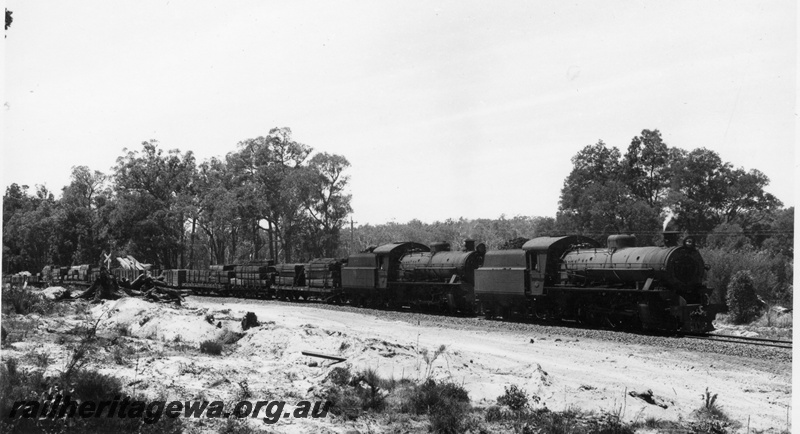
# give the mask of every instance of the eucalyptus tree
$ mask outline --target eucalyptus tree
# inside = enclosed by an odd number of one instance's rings
[[[191,188],[196,172],[195,160],[192,151],[183,153],[176,149],[165,152],[160,148],[157,141],[143,142],[141,151],[129,151],[117,159],[113,177],[117,206],[112,217],[115,237],[120,245],[143,262],[152,262],[162,268],[173,268],[183,265],[179,263],[185,242],[185,234],[184,227],[187,220],[186,204],[192,202],[186,197],[192,193]]]

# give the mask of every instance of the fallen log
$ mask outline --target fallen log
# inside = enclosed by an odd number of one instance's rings
[[[328,355],[306,351],[302,351],[301,354],[308,356],[321,358],[333,360],[340,362],[342,362],[346,360],[346,358],[344,358],[336,356]]]

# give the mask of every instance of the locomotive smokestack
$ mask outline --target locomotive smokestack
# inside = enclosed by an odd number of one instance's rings
[[[471,239],[466,239],[465,242],[465,251],[474,251],[475,249],[475,240]]]
[[[673,231],[663,231],[663,241],[665,247],[674,247],[678,245],[678,239],[681,232]]]

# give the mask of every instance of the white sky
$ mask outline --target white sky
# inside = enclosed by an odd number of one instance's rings
[[[142,141],[156,138],[165,149],[193,150],[199,161],[235,150],[238,141],[266,134],[271,127],[291,127],[295,139],[322,151],[347,156],[356,223],[397,221],[530,215],[555,216],[560,190],[576,151],[601,139],[624,152],[633,137],[643,129],[660,129],[667,144],[689,150],[707,146],[733,165],[763,170],[773,181],[768,189],[788,206],[794,205],[797,10],[794,1],[643,1],[519,2],[261,1],[8,1],[14,20],[5,40],[5,81],[2,170],[3,188],[11,184],[43,184],[57,192],[69,182],[70,167],[81,164],[108,173],[124,148],[139,149]]]

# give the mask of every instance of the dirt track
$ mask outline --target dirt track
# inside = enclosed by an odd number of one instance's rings
[[[550,409],[559,410],[572,405],[588,410],[611,411],[621,407],[626,419],[653,417],[671,420],[686,418],[701,405],[701,396],[706,388],[719,395],[718,401],[729,415],[745,424],[749,415],[751,428],[786,427],[787,410],[791,397],[791,365],[783,363],[772,363],[764,369],[744,358],[673,350],[665,351],[652,347],[582,339],[572,339],[508,331],[460,330],[401,321],[389,321],[370,314],[330,311],[307,306],[268,302],[208,298],[190,300],[189,305],[212,310],[230,308],[234,317],[241,317],[245,311],[254,311],[261,320],[270,320],[287,329],[289,342],[273,342],[283,348],[288,371],[311,360],[297,353],[304,349],[343,355],[355,369],[371,367],[388,377],[422,378],[430,368],[434,378],[450,378],[465,385],[476,405],[492,405],[508,384],[516,384],[539,396]],[[444,344],[448,350],[429,368],[418,351],[432,351]],[[665,404],[666,409],[629,396],[626,392],[644,392],[651,389],[657,402]],[[340,352],[343,342],[350,345]]]

